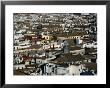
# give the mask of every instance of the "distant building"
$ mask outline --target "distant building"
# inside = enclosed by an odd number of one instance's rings
[[[69,46],[69,49],[70,53],[75,54],[73,55],[78,55],[79,54],[84,55],[85,53],[85,49],[75,46]]]

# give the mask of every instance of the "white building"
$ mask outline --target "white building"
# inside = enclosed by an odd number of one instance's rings
[[[66,67],[64,66],[57,65],[55,64],[49,63],[44,66],[44,71],[45,75],[64,75],[68,74],[69,70],[67,69],[67,65]]]
[[[21,57],[17,57],[13,60],[15,61],[13,62],[18,64],[22,62],[24,60],[19,58]]]
[[[18,46],[14,46],[14,50],[27,48],[31,46],[32,45],[16,45]]]
[[[25,65],[23,64],[19,64],[21,65],[14,65],[14,70],[20,69],[24,69],[25,67]]]
[[[91,43],[86,43],[82,45],[82,48],[86,48],[84,47],[91,48],[97,48],[97,43],[95,42]]]
[[[57,43],[58,42],[52,42],[50,43],[46,44],[48,45],[43,45],[43,49],[47,49],[54,48],[60,49],[62,45]]]
[[[24,35],[20,34],[15,34],[14,36],[14,40],[17,39],[24,37]]]
[[[15,32],[18,34],[22,34],[20,33],[26,32],[26,29],[19,29],[21,30]]]
[[[69,70],[65,67],[58,67],[56,68],[57,70],[57,75],[64,75],[68,74]]]
[[[26,41],[22,42],[18,45],[14,46],[14,50],[27,48],[31,46],[31,45],[27,39]]]
[[[81,54],[81,55],[85,54],[85,49],[81,49],[77,50],[70,50],[70,54],[71,52],[74,56],[75,55]]]
[[[74,65],[70,65],[68,68],[69,72],[69,75],[80,75],[80,74],[83,70],[85,67],[82,65],[77,65],[79,66]]]

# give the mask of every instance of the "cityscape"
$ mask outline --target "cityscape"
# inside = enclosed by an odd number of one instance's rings
[[[97,75],[97,14],[95,13],[13,13],[13,64],[13,75],[22,75],[39,76],[43,76],[68,75],[72,76],[79,75],[81,76],[86,75]]]

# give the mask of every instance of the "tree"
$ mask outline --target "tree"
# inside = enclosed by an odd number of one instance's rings
[[[51,40],[52,40],[56,41],[57,39],[57,37],[56,36],[52,36]]]
[[[85,47],[85,54],[88,55],[90,51],[90,48]]]
[[[42,24],[39,24],[37,27],[37,29],[42,29]]]
[[[76,45],[76,39],[75,37],[74,42]]]

